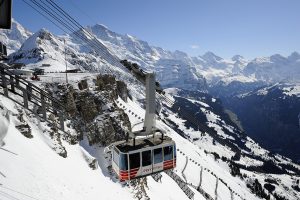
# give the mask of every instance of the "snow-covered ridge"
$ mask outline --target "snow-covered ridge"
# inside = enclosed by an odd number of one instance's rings
[[[250,92],[239,94],[238,97],[241,98],[248,96],[253,95],[265,96],[266,95],[272,91],[277,90],[281,92],[283,96],[280,98],[284,98],[285,94],[287,96],[291,96],[300,97],[300,83],[298,82],[296,82],[292,84],[288,83],[277,83],[262,87]]]
[[[32,35],[32,33],[23,27],[23,26],[13,19],[12,22],[12,26],[11,30],[1,30],[0,33],[0,41],[6,45],[7,47],[8,54],[12,53],[18,50],[25,41],[27,39]]]

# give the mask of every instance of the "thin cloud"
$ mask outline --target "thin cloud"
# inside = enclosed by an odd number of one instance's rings
[[[191,47],[189,48],[195,49],[199,49],[199,45],[194,44],[189,46]]]

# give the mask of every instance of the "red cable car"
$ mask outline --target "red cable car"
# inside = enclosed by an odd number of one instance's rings
[[[171,169],[176,167],[176,147],[175,143],[171,138],[166,136],[162,137],[154,136],[156,137],[143,138],[135,140],[135,145],[131,144],[130,141],[125,141],[116,143],[112,147],[112,167],[114,171],[118,177],[120,181],[124,181],[142,177],[166,170]]]

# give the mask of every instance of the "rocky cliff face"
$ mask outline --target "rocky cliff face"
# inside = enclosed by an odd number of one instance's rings
[[[86,88],[84,89],[80,86],[81,90],[69,85],[54,83],[47,83],[46,86],[47,90],[60,99],[64,104],[68,113],[68,116],[72,118],[72,125],[77,130],[79,134],[77,137],[80,141],[83,137],[87,137],[90,145],[96,144],[107,145],[115,141],[121,140],[125,138],[127,132],[131,131],[131,125],[128,116],[123,112],[125,111],[119,109],[114,102],[119,96],[125,101],[127,101],[127,87],[125,83],[121,81],[117,81],[114,76],[108,75],[98,75],[94,81],[93,79],[94,85],[88,85],[86,81],[79,81],[79,85],[82,85],[82,82],[86,82]]]
[[[156,63],[156,67],[157,79],[159,80],[163,87],[167,88],[170,87],[177,87],[183,89],[190,90],[207,91],[208,87],[206,81],[206,79],[192,67],[180,60],[168,59],[161,59]]]

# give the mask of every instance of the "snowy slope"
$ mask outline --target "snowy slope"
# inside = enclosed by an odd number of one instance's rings
[[[16,116],[19,108],[11,101],[0,95],[0,101],[6,108],[11,111],[11,119],[9,127],[9,133],[4,140],[6,144],[0,151],[0,199],[6,200],[7,199],[67,199],[99,199],[99,197],[106,199],[133,199],[134,192],[132,188],[114,181],[104,166],[105,164],[103,149],[96,146],[89,147],[84,140],[79,144],[71,145],[64,141],[62,144],[66,149],[68,153],[68,158],[62,158],[49,147],[49,143],[52,143],[52,139],[47,137],[36,123],[38,123],[37,119],[27,114],[26,119],[32,129],[33,138],[29,139],[23,136],[15,127],[17,121]],[[148,194],[151,199],[158,199],[162,198],[173,199],[187,199],[187,198],[174,181],[168,177],[164,175],[162,179],[163,184],[159,184],[149,177],[148,186]],[[100,166],[95,170],[90,169],[86,160],[86,156],[91,157],[88,151],[97,158]]]
[[[275,192],[284,196],[288,196],[288,199],[295,199],[299,198],[299,192],[290,187],[294,184],[299,174],[299,165],[292,164],[291,160],[278,155],[274,155],[261,147],[250,138],[246,136],[238,130],[238,126],[231,123],[224,113],[218,111],[218,101],[206,95],[200,96],[202,95],[197,94],[198,99],[196,101],[192,99],[187,99],[188,101],[181,100],[185,93],[176,91],[179,96],[174,98],[180,101],[180,109],[184,109],[189,113],[188,116],[192,116],[196,118],[199,123],[195,126],[194,122],[183,112],[178,111],[177,113],[168,112],[164,117],[165,120],[175,122],[172,127],[176,127],[176,131],[182,134],[196,145],[217,162],[220,167],[224,170],[232,171],[231,165],[237,164],[241,171],[243,179],[247,184],[251,183],[254,179],[258,179],[262,185],[267,184],[266,179],[276,180],[279,187],[276,186]],[[289,175],[291,168],[287,165],[292,165],[296,167],[294,172]],[[202,120],[198,113],[201,112],[205,115],[206,119]],[[225,180],[227,179],[213,170],[213,173]],[[191,93],[187,93],[186,96],[192,97]],[[212,168],[213,164],[210,164],[208,169]],[[202,126],[204,122],[206,124],[206,128]],[[191,180],[196,176],[193,173]],[[192,102],[194,104],[186,103],[188,102]]]
[[[64,140],[62,144],[66,149],[68,155],[66,159],[62,158],[51,149],[51,139],[44,135],[36,119],[31,115],[27,115],[26,120],[32,128],[33,139],[24,138],[14,127],[16,119],[15,115],[19,112],[11,101],[1,97],[2,104],[13,113],[11,121],[9,134],[5,139],[6,144],[4,148],[17,154],[13,155],[5,151],[1,151],[1,171],[7,178],[1,177],[2,197],[8,195],[21,198],[20,193],[13,192],[12,189],[35,198],[40,197],[44,199],[95,199],[100,195],[107,199],[133,199],[134,191],[131,186],[122,186],[118,183],[114,182],[114,178],[109,176],[103,153],[103,148],[96,145],[90,147],[85,139],[78,144],[70,145]],[[193,186],[198,186],[200,179],[200,171],[202,166],[203,172],[202,187],[210,196],[215,197],[215,188],[217,177],[219,181],[217,191],[218,199],[231,199],[230,189],[234,191],[234,199],[260,199],[249,191],[246,185],[249,181],[257,178],[262,184],[267,177],[280,183],[276,188],[276,193],[285,195],[292,199],[296,199],[299,194],[295,193],[290,188],[294,180],[292,175],[275,175],[246,170],[240,170],[248,177],[243,179],[231,175],[228,162],[214,158],[212,151],[229,159],[237,153],[227,146],[212,140],[216,140],[208,132],[201,136],[202,132],[186,126],[185,119],[180,117],[168,107],[164,107],[164,112],[168,112],[169,116],[159,115],[163,119],[157,121],[157,126],[166,131],[169,136],[175,140],[178,150],[178,160],[175,172]],[[199,100],[188,99],[189,102],[200,106],[199,110],[206,114],[208,127],[215,129],[219,137],[234,141],[237,138],[224,132],[224,128],[235,134],[234,128],[226,123],[213,109],[210,102],[217,103],[217,99],[197,99]],[[187,198],[174,181],[163,172],[162,183],[155,182],[151,177],[147,178],[148,185],[147,196],[151,199],[183,199]],[[126,112],[132,125],[138,123],[143,117],[145,112],[138,100],[141,96],[136,93],[140,92],[130,89],[133,95],[133,99],[126,102],[119,98],[115,103]],[[249,138],[245,138],[245,143],[254,155],[269,159],[268,152],[260,147]],[[236,162],[249,166],[260,166],[264,160],[260,161],[257,157],[252,158],[248,156],[249,150]],[[72,76],[70,83],[75,87],[79,80],[83,78],[92,79],[96,74],[85,73]],[[89,168],[85,156],[98,158],[99,168],[93,171]],[[183,132],[189,137],[182,137],[170,126],[163,122],[168,118],[180,126],[178,130]],[[50,74],[41,78],[46,82],[50,82],[59,74]],[[204,199],[201,194],[194,190],[196,199]],[[277,156],[278,162],[285,163],[291,162]]]

